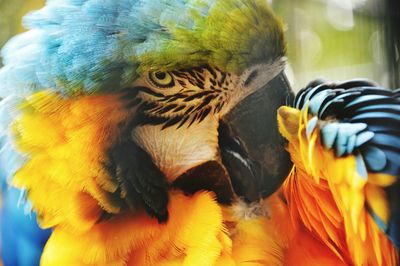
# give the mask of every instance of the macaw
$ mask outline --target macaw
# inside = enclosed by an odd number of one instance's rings
[[[230,216],[234,206],[239,206],[235,212],[240,215],[251,201],[271,194],[283,181],[291,166],[289,156],[283,146],[284,140],[278,133],[276,109],[291,97],[291,92],[283,90],[286,45],[281,22],[272,12],[266,1],[222,0],[149,1],[129,0],[49,0],[43,8],[26,16],[23,21],[28,30],[9,41],[2,51],[4,67],[0,71],[1,116],[8,122],[2,123],[1,133],[4,138],[0,155],[10,183],[23,191],[22,200],[26,197],[41,227],[53,229],[41,257],[42,265],[206,265],[234,263],[234,246],[224,216]],[[267,112],[255,117],[263,121],[272,120],[270,125],[263,123],[253,128],[261,146],[274,150],[268,159],[261,153],[254,155],[266,164],[246,157],[233,141],[236,133],[230,131],[230,122],[245,116],[239,107],[251,95],[253,99],[270,98],[263,110]],[[264,210],[254,206],[254,213],[266,214]],[[14,223],[10,217],[3,217],[4,224]],[[243,178],[248,173],[254,180]],[[264,188],[259,191],[254,190],[259,186]]]
[[[387,149],[369,152],[362,149],[371,138],[360,144],[357,133],[374,131],[367,122],[357,124],[358,131],[351,131],[348,119],[319,117],[319,106],[328,106],[330,99],[337,105],[342,96],[333,84],[312,89],[320,83],[312,84],[296,98],[295,108],[289,107],[293,94],[284,74],[286,45],[281,23],[264,0],[195,0],[173,1],[49,0],[44,8],[27,16],[25,22],[29,31],[11,40],[3,50],[4,66],[0,71],[0,90],[3,108],[2,116],[9,117],[2,130],[5,139],[1,153],[13,185],[23,190],[37,216],[40,227],[53,229],[41,257],[41,265],[330,265],[396,265],[398,257],[396,247],[396,201],[388,197],[399,173],[369,167],[368,154],[387,155]],[[359,161],[365,163],[363,184],[359,179]],[[332,144],[318,141],[326,135],[334,135]],[[394,94],[388,97],[394,106],[398,98]],[[321,158],[321,165],[315,162],[316,157]],[[338,152],[335,158],[332,147]],[[382,214],[381,206],[387,207]]]

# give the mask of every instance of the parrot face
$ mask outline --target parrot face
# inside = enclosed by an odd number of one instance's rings
[[[239,74],[222,71],[220,68],[208,65],[188,69],[147,72],[131,86],[121,93],[125,108],[135,115],[124,125],[122,141],[111,149],[116,156],[112,160],[116,162],[117,174],[111,173],[118,180],[125,180],[121,185],[126,199],[133,205],[137,198],[141,198],[148,212],[163,222],[168,218],[166,208],[168,201],[167,190],[172,187],[191,193],[201,190],[211,190],[215,192],[219,203],[231,204],[241,198],[250,203],[270,194],[278,188],[286,175],[291,164],[282,138],[277,131],[276,118],[276,109],[285,102],[290,95],[290,88],[282,73],[286,59],[280,57],[272,62],[253,65]],[[139,171],[143,165],[136,163],[138,156],[146,159],[149,167]],[[139,194],[129,200],[129,194]],[[127,154],[133,154],[129,161]],[[135,183],[130,180],[140,180]],[[126,162],[120,165],[121,160]]]
[[[147,104],[143,111],[148,117],[152,117],[159,122],[154,124],[163,124],[162,129],[172,126],[179,128],[185,125],[187,129],[195,122],[201,122],[210,113],[214,114],[216,117],[220,117],[230,111],[234,105],[241,101],[247,96],[266,84],[274,77],[283,70],[285,63],[284,58],[280,58],[275,61],[268,64],[259,64],[251,67],[238,75],[233,73],[221,71],[218,67],[208,66],[172,71],[155,71],[146,73],[134,83],[134,88],[140,91],[139,99]]]
[[[222,71],[218,67],[206,66],[180,70],[148,72],[135,82],[133,87],[128,90],[138,90],[137,97],[127,99],[127,106],[137,109],[135,120],[138,125],[133,132],[133,137],[152,157],[154,161],[171,182],[188,169],[208,160],[218,160],[218,133],[219,119],[230,112],[235,105],[266,84],[274,77],[283,70],[285,61],[282,57],[271,63],[255,65],[244,71],[240,75]]]

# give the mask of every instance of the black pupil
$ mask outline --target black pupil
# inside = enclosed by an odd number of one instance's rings
[[[162,80],[166,78],[166,73],[164,72],[156,72],[155,74],[156,78]]]

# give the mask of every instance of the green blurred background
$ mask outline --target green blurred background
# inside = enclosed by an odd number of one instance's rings
[[[400,87],[399,74],[399,8],[400,0],[270,0],[274,9],[284,19],[287,29],[289,66],[287,71],[290,79],[295,88],[299,88],[314,78],[321,77],[332,80],[341,80],[350,78],[363,77],[372,79],[387,87],[395,88]],[[39,8],[44,4],[44,0],[0,0],[0,47],[4,44],[10,37],[24,30],[21,21],[22,16],[30,10]]]
[[[330,80],[340,80],[361,77],[372,79],[387,87],[395,88],[399,87],[399,21],[400,14],[399,6],[400,0],[276,0],[272,2],[275,10],[283,19],[287,26],[289,69],[289,75],[296,88],[303,86],[309,81],[317,77],[326,78]]]
[[[32,10],[38,9],[44,5],[45,0],[0,0],[0,47],[2,47],[7,40],[12,36],[24,30],[22,23],[22,16]]]

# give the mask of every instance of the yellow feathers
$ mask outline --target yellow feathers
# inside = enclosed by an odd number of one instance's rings
[[[90,96],[74,99],[64,99],[61,95],[46,91],[31,96],[21,107],[22,115],[14,122],[14,130],[18,146],[21,151],[27,154],[29,158],[26,163],[17,173],[14,179],[14,185],[28,189],[29,197],[38,213],[41,226],[48,227],[59,225],[71,227],[75,230],[87,230],[99,219],[101,212],[99,205],[107,211],[115,213],[119,211],[118,206],[108,205],[109,200],[104,200],[118,188],[109,178],[105,172],[102,163],[106,162],[105,151],[112,143],[118,131],[117,124],[125,118],[128,114],[121,112],[120,104],[117,95],[97,96]]]
[[[319,130],[314,130],[311,134],[307,134],[306,130],[309,120],[307,108],[302,111],[283,106],[278,112],[278,118],[281,133],[289,140],[289,151],[295,167],[285,182],[282,188],[290,210],[293,222],[304,226],[327,246],[346,264],[363,265],[396,265],[398,257],[397,252],[388,239],[377,227],[365,208],[368,198],[375,200],[369,204],[380,210],[378,214],[383,219],[387,219],[388,207],[382,197],[381,191],[359,175],[356,169],[356,160],[354,156],[336,158],[332,151],[324,149],[320,143]],[[386,177],[375,177],[376,182],[388,182]],[[298,128],[297,134],[293,131]]]
[[[108,204],[117,187],[103,170],[106,151],[118,134],[118,124],[124,121],[129,114],[123,112],[117,95],[86,96],[69,99],[50,92],[44,92],[31,96],[21,107],[22,115],[14,122],[14,130],[19,148],[28,155],[28,160],[15,176],[14,182],[17,186],[27,189],[29,198],[38,214],[39,220],[43,227],[54,227],[53,232],[45,248],[41,261],[41,265],[224,265],[282,265],[284,257],[284,250],[288,246],[290,225],[286,206],[278,196],[268,199],[272,219],[268,216],[249,219],[242,219],[234,215],[231,210],[218,204],[212,192],[200,192],[191,196],[186,196],[177,191],[171,191],[168,209],[170,216],[166,224],[160,224],[143,211],[138,210],[135,214],[121,211],[116,204]],[[106,215],[104,210],[113,215]]]
[[[172,193],[169,207],[170,219],[166,224],[159,224],[156,219],[152,219],[144,212],[135,215],[127,214],[121,214],[99,222],[86,232],[78,233],[73,233],[62,228],[56,228],[45,248],[42,258],[42,265],[170,265],[172,261],[179,262],[179,265],[212,265],[224,254],[230,254],[231,241],[226,241],[227,236],[222,221],[222,215],[221,210],[216,203],[212,194],[204,192],[190,197],[185,196],[180,193]]]
[[[42,265],[224,265],[396,265],[398,257],[395,249],[387,238],[378,228],[365,208],[366,203],[382,221],[388,220],[388,207],[381,188],[393,181],[390,176],[372,175],[368,182],[357,174],[355,158],[351,156],[336,158],[333,153],[321,147],[318,130],[306,133],[309,120],[306,108],[303,112],[287,107],[279,108],[278,117],[281,132],[289,141],[288,149],[295,165],[280,190],[264,201],[268,215],[253,217],[239,217],[232,208],[219,205],[215,200],[213,193],[202,191],[190,196],[174,190],[170,191],[169,220],[161,225],[142,210],[134,214],[121,211],[114,198],[118,188],[104,170],[106,151],[118,135],[118,124],[123,123],[130,114],[122,110],[118,95],[89,96],[67,99],[50,92],[44,92],[34,95],[22,105],[22,114],[13,125],[18,147],[28,155],[28,160],[15,176],[14,183],[19,187],[27,189],[29,198],[38,214],[41,226],[55,228],[45,248],[41,261]]]

